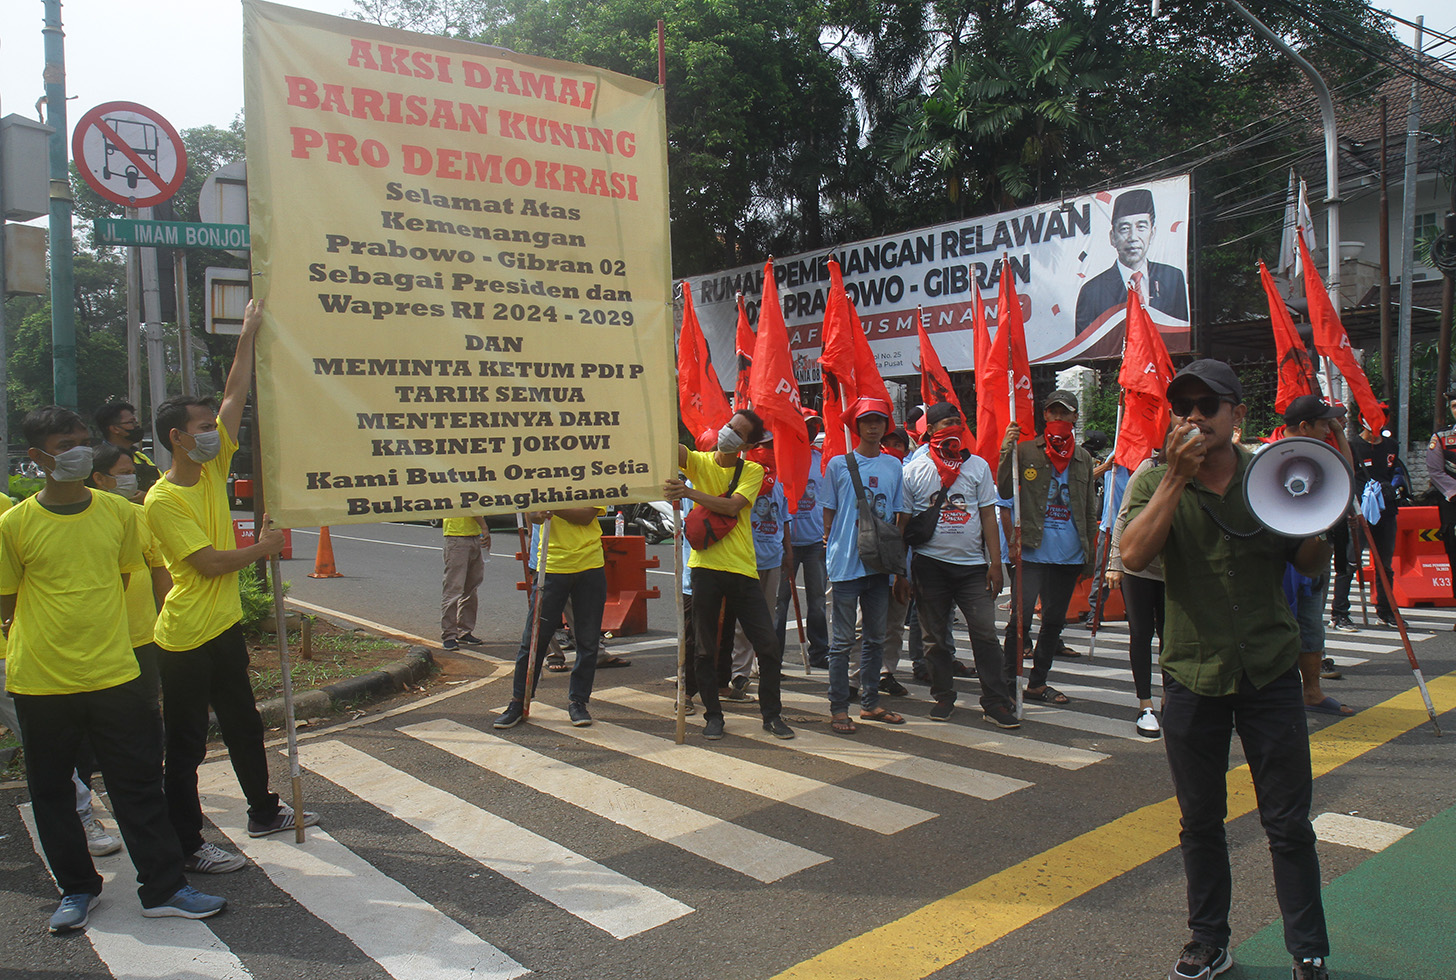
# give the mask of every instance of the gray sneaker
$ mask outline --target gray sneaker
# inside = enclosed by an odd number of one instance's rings
[[[184,870],[197,873],[212,874],[230,873],[246,866],[246,859],[240,855],[228,851],[212,843],[204,843],[201,847],[185,858],[183,864]]]
[[[84,894],[65,895],[56,911],[49,920],[48,929],[51,934],[63,934],[84,928],[88,922],[90,909],[99,901],[99,895]]]
[[[725,729],[724,725],[724,721],[722,717],[711,718],[706,720],[703,732],[704,738],[710,740],[718,740],[723,738]]]
[[[83,822],[87,840],[88,851],[93,856],[106,856],[121,850],[122,844],[107,831],[103,823],[95,818]]]
[[[192,919],[201,919],[210,917],[222,911],[226,905],[225,898],[205,894],[191,886],[183,886],[166,901],[156,906],[142,908],[143,917],[178,917]]]

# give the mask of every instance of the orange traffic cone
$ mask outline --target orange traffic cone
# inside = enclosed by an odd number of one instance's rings
[[[344,577],[336,570],[329,526],[322,526],[320,530],[319,542],[316,555],[315,570],[307,576],[314,578],[329,578]]]

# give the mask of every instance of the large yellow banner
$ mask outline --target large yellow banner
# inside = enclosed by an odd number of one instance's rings
[[[492,47],[400,31],[252,0],[244,0],[247,158],[255,294],[267,305],[258,345],[259,410],[267,507],[276,524],[287,527],[500,513],[656,498],[675,466],[677,434],[671,313],[664,102],[661,87],[604,70],[535,58]]]

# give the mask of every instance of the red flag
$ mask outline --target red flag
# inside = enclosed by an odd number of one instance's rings
[[[1003,260],[997,315],[998,327],[997,348],[1005,341],[1010,360],[1001,362],[1002,371],[1011,370],[1010,384],[1015,397],[1015,418],[1021,429],[1020,442],[1035,439],[1034,422],[1034,402],[1022,311],[1016,292],[1010,263]],[[1008,425],[1012,418],[1009,413],[1003,422]]]
[[[1116,463],[1132,471],[1164,443],[1170,415],[1165,392],[1175,373],[1164,340],[1143,308],[1138,290],[1128,290],[1124,354],[1118,380],[1124,392],[1124,403],[1121,426],[1116,439]]]
[[[753,351],[749,393],[755,411],[761,415],[767,429],[773,433],[773,451],[778,480],[782,482],[792,512],[804,493],[811,456],[811,446],[802,410],[798,385],[794,372],[787,331],[779,301],[771,259],[766,265],[755,347]]]
[[[1003,430],[998,423],[1000,405],[1005,403],[1004,393],[1006,389],[1004,367],[997,376],[992,341],[986,319],[984,302],[973,272],[972,276],[973,296],[973,350],[977,404],[975,453],[987,462],[994,470],[999,461],[999,448]]]
[[[930,340],[923,321],[923,310],[917,306],[917,327],[920,349],[921,397],[924,404],[928,407],[941,402],[948,402],[954,405],[964,418],[964,413],[959,399],[951,384],[950,378]]]
[[[735,341],[737,375],[735,387],[734,408],[750,408],[749,383],[752,359],[756,344],[754,333],[750,326],[742,294],[737,295],[738,314]]]
[[[716,431],[731,418],[732,412],[712,364],[708,346],[693,304],[690,284],[684,281],[684,302],[683,321],[678,341],[677,374],[680,412],[685,426],[695,439],[705,431]]]
[[[825,393],[823,417],[826,425],[825,444],[821,454],[826,472],[829,460],[846,452],[848,445],[842,413],[861,396],[872,395],[894,404],[880,376],[856,310],[848,298],[837,261],[831,258],[828,263],[831,281],[822,328],[823,346],[819,361],[822,367]]]
[[[1259,264],[1260,275],[1266,294],[1277,351],[1278,372],[1275,411],[1282,413],[1295,398],[1320,391],[1315,379],[1316,368],[1290,317],[1288,309],[1278,291],[1272,277],[1261,260]]]
[[[1380,432],[1385,422],[1385,414],[1374,394],[1365,372],[1356,360],[1347,334],[1336,313],[1304,243],[1303,235],[1298,235],[1298,245],[1302,261],[1306,294],[1316,350],[1321,355],[1329,358],[1343,375],[1353,394],[1365,424],[1374,432]]]

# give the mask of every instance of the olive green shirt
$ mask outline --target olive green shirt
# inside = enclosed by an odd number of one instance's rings
[[[1282,587],[1285,569],[1301,542],[1264,529],[1250,512],[1244,496],[1244,479],[1252,455],[1239,449],[1235,474],[1222,496],[1192,479],[1178,500],[1162,555],[1166,590],[1164,641],[1159,663],[1165,673],[1193,693],[1209,697],[1235,694],[1244,675],[1260,689],[1296,666],[1300,644],[1298,628]],[[1158,465],[1129,485],[1128,522],[1134,521],[1157,489],[1168,467]]]

